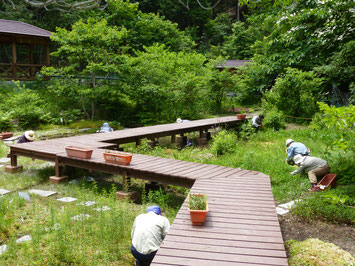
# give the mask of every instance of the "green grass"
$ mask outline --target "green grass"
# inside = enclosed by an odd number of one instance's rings
[[[139,204],[116,200],[114,192],[122,189],[120,176],[114,176],[101,173],[92,173],[81,169],[66,167],[65,174],[78,179],[80,184],[65,184],[55,185],[48,183],[48,177],[54,174],[54,167],[45,162],[19,156],[18,161],[25,168],[22,173],[8,174],[0,169],[0,187],[14,192],[0,198],[0,245],[6,244],[9,248],[0,258],[0,265],[36,264],[41,265],[73,264],[86,265],[132,265],[133,259],[130,253],[130,233],[134,218],[145,210],[148,205],[157,204],[162,207],[164,213],[172,223],[188,191],[183,188],[169,186],[165,191],[161,189],[146,194],[143,180],[133,179],[133,189],[139,192],[141,196]],[[211,146],[204,149],[191,147],[180,150],[172,145],[150,149],[144,140],[139,148],[131,144],[123,145],[125,150],[188,161],[254,170],[264,173],[270,176],[274,197],[277,203],[282,203],[302,197],[305,205],[298,205],[292,212],[307,221],[317,219],[339,223],[351,223],[354,216],[354,209],[347,206],[354,206],[353,188],[346,186],[331,190],[333,194],[322,198],[327,193],[317,193],[309,195],[310,184],[307,175],[293,176],[289,174],[295,168],[286,164],[285,141],[288,137],[304,143],[311,149],[312,156],[323,157],[327,141],[326,133],[313,131],[307,129],[283,131],[276,132],[267,131],[252,135],[248,141],[238,139],[234,133],[227,138],[234,143],[217,156],[217,149],[223,149],[223,143],[216,149]],[[27,191],[31,189],[56,190],[57,194],[48,198],[43,198],[31,195],[32,202],[25,201],[17,196],[17,191]],[[55,199],[66,196],[77,197],[77,201],[70,203],[61,203]],[[26,234],[31,235],[32,241],[16,245],[15,240]],[[84,201],[96,201],[95,205],[88,207],[76,204]],[[9,148],[0,143],[0,155],[5,156]],[[94,176],[97,182],[89,183],[84,180],[83,176]],[[89,217],[76,221],[70,218],[86,213]],[[93,209],[106,206],[111,209],[102,213]],[[348,196],[343,203],[344,196]]]

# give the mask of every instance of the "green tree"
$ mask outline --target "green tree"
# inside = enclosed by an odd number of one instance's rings
[[[274,86],[268,91],[264,95],[263,105],[265,109],[270,110],[275,107],[286,115],[300,117],[312,117],[317,111],[317,101],[323,100],[322,87],[323,79],[318,77],[314,72],[305,72],[291,68],[287,68],[285,74],[277,78]]]
[[[125,27],[129,32],[126,39],[128,47],[133,50],[143,50],[144,46],[150,46],[157,43],[162,44],[174,51],[191,50],[194,45],[193,41],[183,32],[178,29],[177,24],[164,19],[164,17],[150,13],[149,14],[143,13],[138,10],[138,3],[133,4],[122,0],[108,0],[109,4],[108,9],[109,14],[107,19],[110,26],[116,26],[120,29]]]
[[[124,40],[128,30],[123,29],[119,30],[115,27],[108,26],[106,19],[98,20],[89,18],[87,22],[79,21],[73,25],[71,31],[64,29],[58,28],[56,32],[50,38],[57,43],[59,48],[51,54],[59,59],[59,63],[58,67],[48,67],[43,70],[43,75],[60,75],[70,79],[76,89],[79,96],[83,97],[82,105],[83,111],[93,118],[95,117],[95,100],[99,91],[96,81],[97,76],[106,76],[117,75],[121,56],[124,51]],[[87,98],[91,105],[89,109],[84,105]],[[89,115],[89,110],[91,110],[91,114]]]
[[[162,45],[158,46],[147,47],[144,51],[137,52],[137,57],[127,56],[124,64],[122,70],[123,85],[126,93],[132,101],[136,102],[136,112],[141,122],[146,123],[175,121],[178,116],[187,119],[195,119],[201,116],[204,111],[203,106],[207,93],[206,87],[210,71],[203,63],[207,60],[203,55],[195,53],[177,52],[171,52]]]

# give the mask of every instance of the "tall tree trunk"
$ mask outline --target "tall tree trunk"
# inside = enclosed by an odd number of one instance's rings
[[[85,98],[83,94],[81,92],[81,99],[82,105],[82,109],[87,117],[88,118],[90,118],[90,116],[86,109],[85,104]],[[82,80],[80,76],[79,81],[79,85],[81,88],[82,84]]]
[[[95,116],[95,92],[96,84],[95,73],[92,73],[91,78],[92,95],[93,95],[91,103],[92,112],[91,117],[92,121],[93,120]]]
[[[236,20],[239,21],[240,21],[240,13],[239,0],[236,0]]]

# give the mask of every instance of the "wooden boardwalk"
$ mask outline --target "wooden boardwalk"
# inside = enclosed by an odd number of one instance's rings
[[[162,125],[111,132],[32,142],[14,145],[10,146],[11,156],[11,166],[17,166],[17,156],[24,156],[56,162],[56,176],[61,176],[61,167],[66,165],[111,173],[163,183],[177,185],[191,188],[191,192],[207,193],[210,211],[204,226],[192,226],[190,220],[186,202],[182,206],[169,232],[155,258],[152,265],[281,265],[287,265],[287,260],[274,203],[269,176],[255,171],[162,158],[146,155],[134,154],[130,165],[118,165],[105,162],[103,156],[104,149],[111,149],[120,144],[134,141],[138,141],[142,138],[154,138],[171,135],[173,141],[174,135],[194,131],[204,132],[209,128],[221,125],[228,125],[240,122],[234,117],[192,121],[187,123]],[[91,147],[94,151],[91,159],[79,159],[66,156],[65,149],[69,145]]]
[[[177,215],[168,234],[164,240],[163,244],[157,253],[151,265],[261,265],[288,265],[281,232],[270,185],[269,177],[264,175],[260,178],[258,174],[247,173],[241,176],[237,174],[227,177],[216,177],[209,179],[198,179],[191,188],[191,192],[198,193],[207,193],[209,210],[204,226],[192,226],[190,219],[186,200]]]

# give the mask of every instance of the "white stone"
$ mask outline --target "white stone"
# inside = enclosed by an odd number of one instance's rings
[[[287,203],[278,205],[278,207],[279,207],[290,210],[295,203],[299,201],[300,200],[294,200],[296,201],[291,201]]]
[[[30,195],[28,193],[24,192],[18,192],[19,197],[20,197],[28,201],[31,201]]]
[[[4,195],[10,192],[12,191],[10,191],[5,189],[1,189],[0,187],[0,195]]]
[[[1,246],[0,247],[0,255],[5,252],[6,252],[7,249],[7,245],[3,245]]]
[[[276,207],[276,210],[277,214],[282,215],[283,215],[289,212],[290,211],[279,207]]]
[[[31,236],[30,235],[26,235],[16,240],[16,242],[17,244],[28,241],[32,240]]]
[[[44,197],[48,197],[57,193],[58,192],[50,191],[38,190],[32,189],[34,190],[30,190],[29,193],[34,194],[40,195],[40,196]]]
[[[0,163],[7,163],[11,161],[11,159],[10,158],[2,157],[4,158],[0,158]]]
[[[77,198],[69,197],[62,197],[64,198],[57,199],[57,201],[66,202],[72,202],[77,200]]]
[[[95,210],[99,212],[100,211],[107,211],[112,209],[107,206],[103,206],[101,207],[96,208],[92,209]]]
[[[87,182],[94,182],[95,181],[94,178],[89,176],[90,177],[84,177],[84,180]]]
[[[73,217],[71,217],[72,220],[76,220],[77,221],[81,220],[81,221],[85,219],[87,219],[91,216],[88,214],[80,214],[78,215],[77,215]]]
[[[77,204],[77,205],[81,205],[86,206],[88,207],[93,205],[97,203],[94,201],[85,201],[87,202],[82,202]]]

